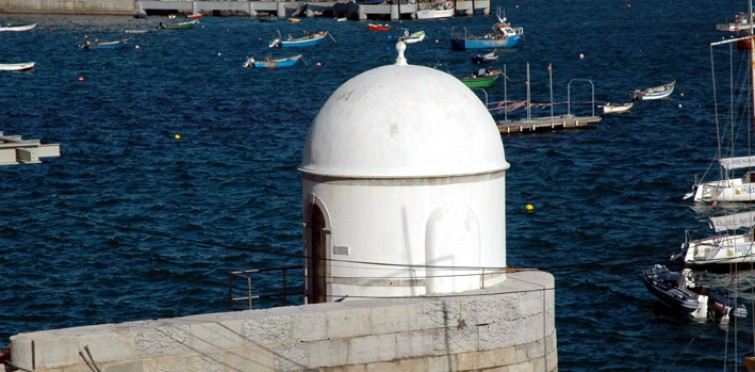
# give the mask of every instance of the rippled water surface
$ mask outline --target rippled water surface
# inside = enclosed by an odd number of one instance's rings
[[[39,22],[32,32],[0,34],[0,63],[38,61],[37,69],[28,73],[0,73],[0,131],[61,145],[62,156],[33,165],[0,167],[0,346],[16,333],[89,324],[157,318],[226,310],[228,270],[301,265],[300,176],[297,169],[309,124],[330,94],[348,79],[364,71],[396,60],[393,43],[401,28],[426,30],[429,39],[406,50],[409,63],[430,66],[458,75],[472,72],[471,52],[450,50],[450,29],[488,30],[495,17],[468,17],[442,21],[403,21],[390,33],[367,32],[367,22],[306,19],[297,24],[257,22],[254,18],[205,17],[194,30],[157,31],[161,17],[15,16],[16,20]],[[673,99],[638,103],[630,113],[605,117],[594,129],[501,137],[511,169],[507,172],[507,225],[509,265],[540,268],[555,274],[559,364],[560,370],[732,370],[753,347],[752,319],[727,328],[682,319],[665,310],[643,286],[638,273],[647,265],[665,260],[678,249],[686,229],[697,235],[707,233],[705,218],[681,198],[715,154],[715,130],[712,117],[709,43],[731,35],[715,31],[715,25],[747,7],[739,1],[642,1],[632,2],[570,0],[554,2],[501,3],[510,21],[526,30],[525,44],[501,56],[511,80],[487,90],[489,101],[526,98],[525,79],[529,62],[533,102],[549,102],[548,63],[552,64],[554,101],[565,102],[570,81],[573,113],[587,114],[591,80],[597,103],[628,101],[626,90],[678,81]],[[245,56],[282,55],[288,51],[268,50],[267,43],[278,29],[284,34],[326,29],[334,38],[304,51],[303,61],[289,69],[262,71],[241,68]],[[754,274],[744,272],[737,276],[707,274],[705,280],[737,291],[751,308]],[[121,50],[79,50],[84,35],[105,40],[130,37],[129,47]],[[124,34],[125,29],[150,29],[147,34]],[[532,116],[550,115],[547,109],[533,109]],[[566,105],[555,106],[556,115],[567,113]],[[526,202],[535,205],[535,213],[525,213]]]

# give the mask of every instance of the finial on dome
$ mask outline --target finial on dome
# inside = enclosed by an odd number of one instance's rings
[[[396,60],[396,65],[406,65],[408,64],[406,59],[404,55],[404,51],[406,50],[406,44],[402,41],[398,41],[396,45],[396,49],[398,53],[398,56]]]

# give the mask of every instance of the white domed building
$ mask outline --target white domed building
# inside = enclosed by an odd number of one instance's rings
[[[349,80],[332,94],[313,122],[305,145],[300,171],[303,179],[304,241],[307,260],[307,299],[309,303],[328,302],[344,297],[365,298],[451,293],[483,288],[504,281],[506,277],[505,173],[508,168],[500,135],[493,118],[474,92],[453,76],[435,69],[407,64],[403,54],[405,46],[400,42],[397,64],[372,69]]]
[[[318,304],[192,315],[183,317],[30,332],[11,336],[13,365],[33,371],[91,370],[95,355],[98,367],[108,371],[205,370],[261,371],[344,370],[437,371],[508,370],[539,372],[559,370],[555,322],[555,289],[553,275],[534,269],[511,269],[506,266],[505,173],[509,167],[494,120],[474,93],[454,77],[430,68],[408,65],[403,56],[405,46],[401,42],[396,65],[380,67],[356,76],[335,91],[314,120],[305,146],[302,166],[307,302]]]

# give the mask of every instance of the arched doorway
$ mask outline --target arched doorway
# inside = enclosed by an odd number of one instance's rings
[[[307,264],[306,287],[306,303],[320,303],[327,302],[327,290],[326,286],[327,266],[326,255],[327,239],[325,218],[320,208],[316,204],[312,206],[309,221],[306,232],[308,243],[306,259]]]

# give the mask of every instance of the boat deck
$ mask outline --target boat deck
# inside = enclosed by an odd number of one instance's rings
[[[497,122],[497,126],[500,132],[508,134],[517,133],[571,129],[587,129],[591,124],[599,122],[603,119],[599,116],[589,116],[585,117],[569,116],[565,115],[560,117],[545,117],[515,121],[506,121],[502,120]]]

